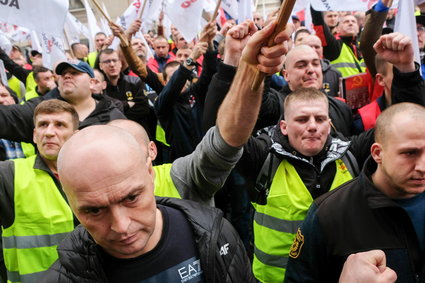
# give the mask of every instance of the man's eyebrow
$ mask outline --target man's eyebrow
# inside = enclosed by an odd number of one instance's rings
[[[78,211],[86,211],[94,209],[101,209],[106,208],[106,206],[102,206],[88,205],[85,205],[78,207]]]

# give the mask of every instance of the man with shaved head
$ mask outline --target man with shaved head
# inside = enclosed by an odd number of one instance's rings
[[[300,88],[314,88],[320,90],[323,86],[323,74],[322,70],[321,59],[316,51],[312,47],[305,45],[300,45],[295,47],[288,52],[283,73],[287,84],[281,89],[280,94],[284,98],[292,92]],[[335,129],[345,136],[350,136],[351,132],[352,116],[350,108],[340,100],[333,97],[329,97],[329,114]]]
[[[321,64],[323,76],[322,91],[326,93],[328,96],[332,96],[334,97],[338,96],[339,92],[339,80],[342,76],[340,72],[332,66],[329,60],[323,58],[323,50],[322,43],[319,37],[315,35],[307,35],[301,42],[301,43],[309,46],[314,49],[321,60]]]
[[[196,148],[194,152],[186,156],[179,158],[172,163],[168,163],[157,166],[153,166],[155,183],[155,195],[165,197],[173,197],[193,200],[206,205],[214,206],[214,195],[222,187],[224,182],[240,157],[242,153],[242,148],[227,148],[220,139],[220,134],[217,128],[212,128],[206,134]],[[154,142],[150,141],[148,136],[144,128],[134,121],[118,119],[110,122],[109,125],[124,129],[133,135],[141,148],[154,161],[157,154],[157,150]]]
[[[154,176],[151,157],[128,131],[112,126],[104,125],[89,127],[75,134],[61,150],[58,160],[58,170],[62,186],[74,213],[82,225],[76,228],[62,243],[58,249],[59,259],[43,278],[43,282],[59,282],[65,277],[74,282],[84,280],[100,282],[141,282],[145,280],[155,282],[197,282],[201,281],[222,282],[253,282],[249,261],[243,245],[232,227],[217,209],[202,206],[196,203],[169,198],[154,198]]]
[[[308,216],[298,231],[290,256],[286,277],[286,282],[337,282],[345,259],[351,254],[371,250],[380,249],[385,253],[384,260],[375,264],[375,274],[382,274],[387,266],[396,272],[398,282],[423,282],[424,278],[425,226],[425,107],[414,104],[402,103],[390,107],[378,117],[375,132],[375,142],[370,149],[371,155],[358,178],[317,199],[311,207]]]

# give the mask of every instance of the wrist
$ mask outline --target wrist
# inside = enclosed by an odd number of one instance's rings
[[[416,70],[414,61],[408,64],[402,64],[394,65],[395,68],[401,73],[407,73],[412,72]]]
[[[383,0],[379,0],[376,4],[373,9],[378,12],[387,12],[389,9],[390,8],[386,6],[382,1]]]

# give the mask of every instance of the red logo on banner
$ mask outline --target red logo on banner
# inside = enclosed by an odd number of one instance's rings
[[[191,4],[197,1],[198,0],[187,0],[185,1],[181,4],[182,9],[183,8],[187,8],[190,7]]]

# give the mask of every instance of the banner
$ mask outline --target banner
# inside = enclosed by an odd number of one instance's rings
[[[13,24],[33,30],[60,37],[63,31],[64,24],[68,9],[69,4],[69,0],[2,0],[0,3],[0,21]]]
[[[42,56],[43,66],[52,70],[53,70],[59,62],[67,60],[64,49],[62,37],[58,37],[50,36],[44,33],[38,34],[42,50]]]
[[[173,24],[180,32],[187,41],[192,41],[201,30],[202,28],[201,22],[203,7],[203,0],[169,0],[168,4],[165,11],[166,14],[170,19]]]

